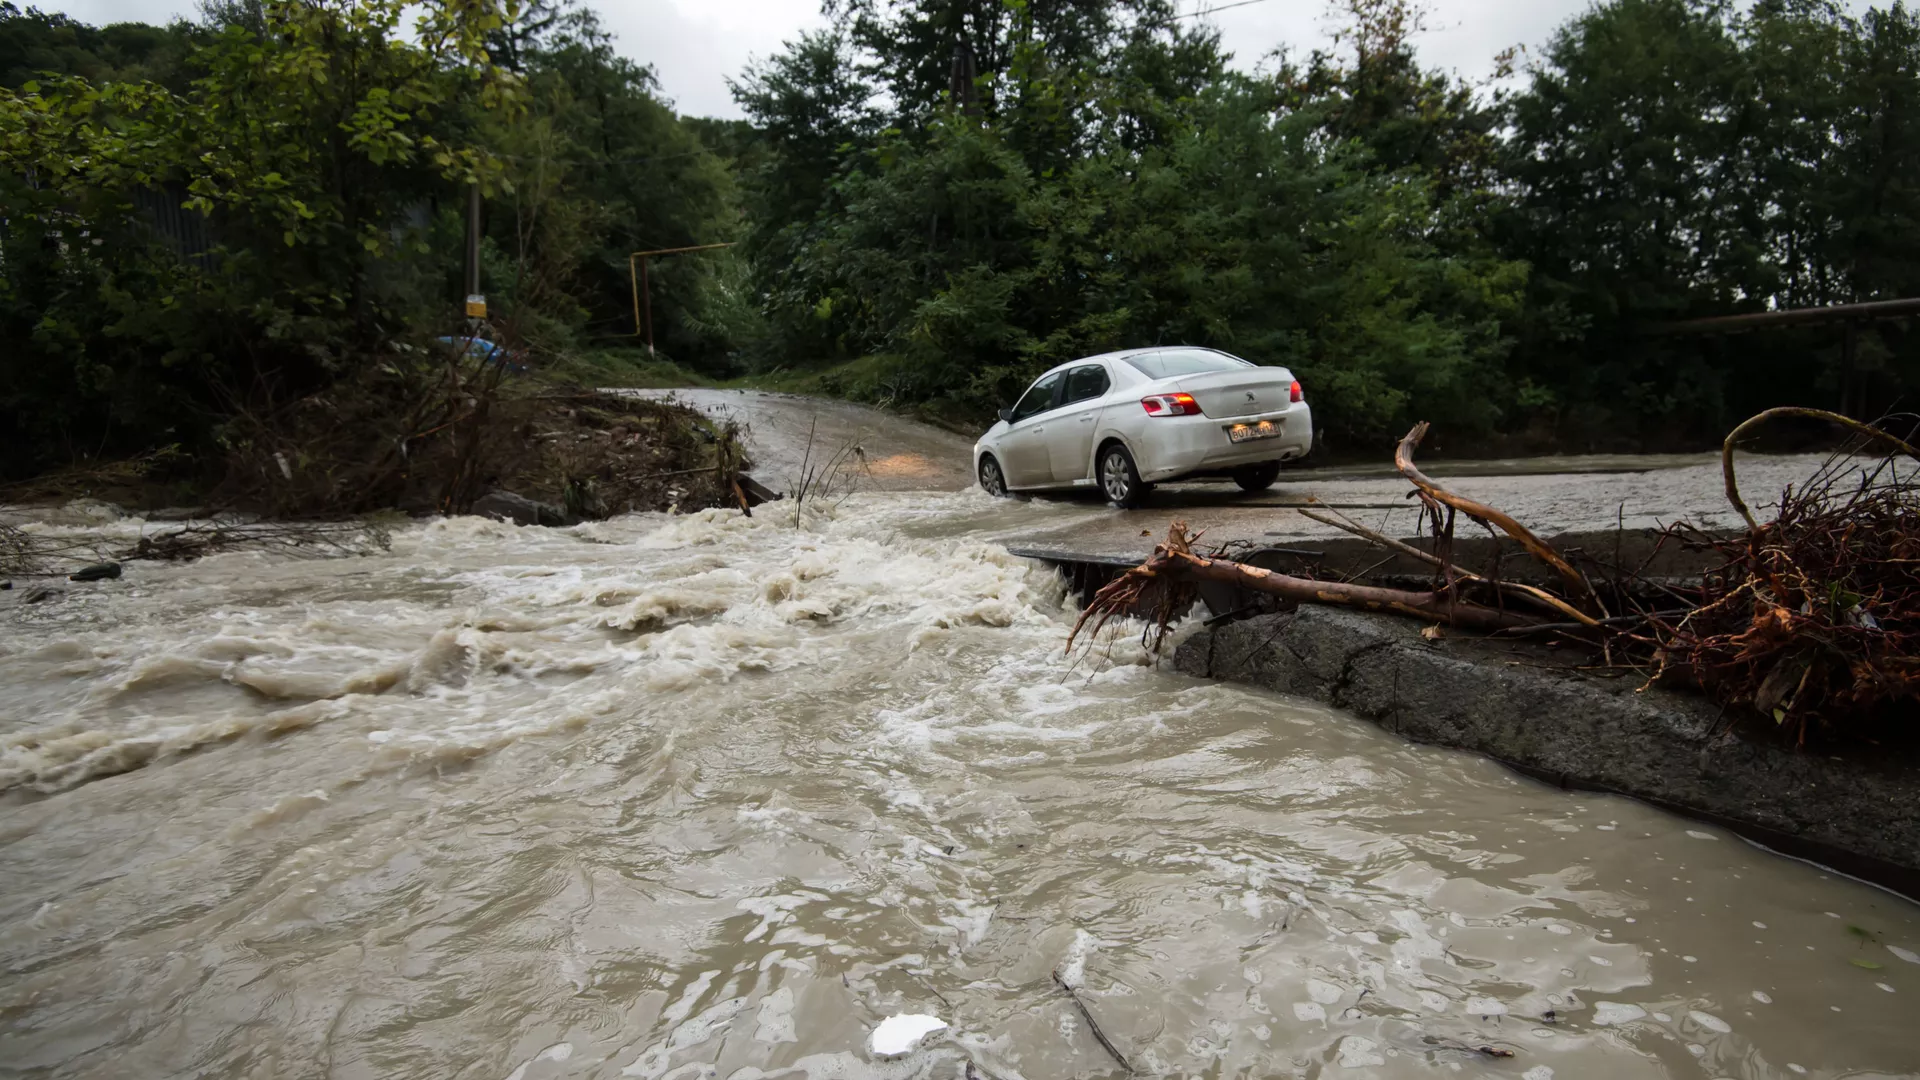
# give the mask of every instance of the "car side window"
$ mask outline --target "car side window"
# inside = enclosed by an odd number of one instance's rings
[[[1013,408],[1009,423],[1016,423],[1052,408],[1055,389],[1061,381],[1062,373],[1055,373],[1041,379],[1033,385]]]
[[[1110,386],[1110,379],[1105,369],[1097,364],[1071,369],[1067,374],[1063,405],[1097,398],[1105,394]]]

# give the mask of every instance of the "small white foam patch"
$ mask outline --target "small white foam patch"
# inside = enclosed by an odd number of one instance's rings
[[[1315,1002],[1324,1005],[1338,1003],[1344,992],[1336,985],[1317,979],[1309,979],[1306,984],[1309,997]]]
[[[1686,835],[1695,839],[1714,840],[1719,839],[1716,835],[1708,832],[1696,830],[1687,830]]]
[[[1068,985],[1077,987],[1083,983],[1086,960],[1096,941],[1085,929],[1076,929],[1074,939],[1068,950],[1067,957],[1061,968],[1061,977]]]
[[[1508,1012],[1507,1006],[1496,999],[1482,996],[1470,997],[1466,1004],[1466,1011],[1470,1014],[1484,1016],[1503,1015]]]
[[[1646,1017],[1647,1013],[1642,1007],[1633,1004],[1602,1001],[1596,1003],[1593,1018],[1594,1025],[1609,1026],[1632,1022]]]
[[[1897,946],[1887,946],[1888,950],[1897,957],[1909,963],[1920,964],[1920,954],[1917,954],[1913,951]]]
[[[1771,1004],[1773,999],[1766,993],[1762,991],[1754,990],[1751,995],[1754,1000],[1763,1004]]]
[[[1349,1036],[1340,1042],[1338,1052],[1338,1064],[1343,1068],[1362,1068],[1384,1066],[1385,1058],[1376,1052],[1376,1043],[1369,1039],[1359,1036]]]
[[[885,1018],[872,1033],[869,1040],[869,1049],[877,1055],[890,1056],[908,1053],[926,1036],[949,1027],[945,1022],[934,1016],[926,1014],[899,1014]]]
[[[790,988],[784,986],[763,997],[757,1016],[757,1026],[753,1037],[758,1042],[779,1043],[799,1042],[793,1014],[795,1002],[793,993]]]
[[[1297,1020],[1304,1022],[1324,1021],[1327,1017],[1323,1005],[1313,1002],[1297,1002],[1292,1005],[1292,1010]]]
[[[1522,1080],[1552,1080],[1554,1072],[1550,1066],[1540,1065],[1529,1069],[1522,1074]]]
[[[1722,1034],[1731,1032],[1731,1026],[1719,1017],[1702,1011],[1695,1010],[1688,1013],[1689,1018],[1707,1030]]]

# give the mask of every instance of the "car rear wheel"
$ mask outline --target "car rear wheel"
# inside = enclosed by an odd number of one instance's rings
[[[992,497],[1005,497],[1008,492],[1003,473],[996,459],[989,454],[981,458],[978,478],[982,490]]]
[[[1140,505],[1149,487],[1141,481],[1131,455],[1124,446],[1114,442],[1105,448],[1100,457],[1099,476],[1101,487],[1109,502],[1119,508],[1130,508]]]
[[[1276,481],[1280,471],[1280,464],[1277,460],[1243,467],[1234,471],[1232,475],[1235,482],[1241,489],[1250,492],[1257,492],[1267,489]]]

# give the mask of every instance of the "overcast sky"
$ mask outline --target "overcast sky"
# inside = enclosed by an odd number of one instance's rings
[[[802,30],[820,24],[817,0],[599,0],[595,5],[624,55],[655,67],[663,90],[684,114],[738,116],[725,79],[738,74],[750,58],[767,56]],[[1589,0],[1431,0],[1430,30],[1419,40],[1426,62],[1476,78],[1487,73],[1496,52],[1513,45],[1540,46],[1560,22],[1588,6]],[[1324,0],[1260,0],[1210,15],[1240,65],[1249,67],[1282,45],[1304,51],[1323,39]],[[129,20],[157,22],[194,12],[193,0],[37,0],[37,5],[95,24]],[[1178,0],[1183,12],[1223,7],[1235,0]]]

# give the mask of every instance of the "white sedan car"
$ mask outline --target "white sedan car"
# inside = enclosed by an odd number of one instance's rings
[[[1115,506],[1136,506],[1154,483],[1206,476],[1229,476],[1248,492],[1272,485],[1282,462],[1306,455],[1313,442],[1311,415],[1300,385],[1287,368],[1259,366],[1217,350],[1182,346],[1138,349],[1093,356],[1057,366],[1042,375],[975,445],[976,476],[987,493],[1098,486]]]

